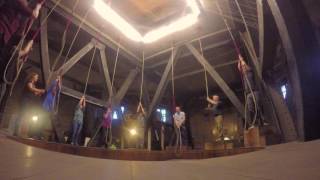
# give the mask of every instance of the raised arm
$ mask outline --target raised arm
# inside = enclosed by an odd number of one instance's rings
[[[61,76],[58,76],[56,80],[57,91],[60,91],[61,90],[62,84],[61,85],[62,81],[62,80]]]
[[[209,97],[207,97],[207,101],[211,104],[217,104]]]
[[[85,108],[86,104],[85,97],[83,97],[85,96],[81,97],[79,104],[81,109]]]
[[[32,49],[33,44],[33,40],[30,40],[27,44],[19,53],[19,58],[22,57],[23,57],[29,53]]]
[[[28,16],[32,16],[33,18],[37,18],[39,14],[39,12],[42,6],[43,1],[38,1],[38,2],[33,10],[31,7],[30,9],[29,4],[27,0],[16,0],[17,7],[23,15]]]

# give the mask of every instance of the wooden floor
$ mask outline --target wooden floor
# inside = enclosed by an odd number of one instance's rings
[[[8,138],[21,143],[32,146],[52,151],[82,156],[100,158],[107,159],[124,160],[147,161],[161,161],[175,159],[203,159],[233,155],[246,153],[256,151],[264,148],[242,148],[219,150],[186,150],[178,152],[174,151],[151,151],[134,149],[128,150],[107,150],[103,148],[97,148],[79,147],[66,144],[55,143],[49,142],[30,139],[25,139],[13,136],[7,136]]]
[[[320,180],[320,141],[315,141],[303,143],[295,142],[268,147],[262,150],[250,153],[214,158],[198,160],[181,160],[159,161],[141,161],[113,160],[85,157],[50,151],[17,142],[6,137],[0,134],[0,180],[56,180],[98,180],[102,179],[113,180],[315,180]]]

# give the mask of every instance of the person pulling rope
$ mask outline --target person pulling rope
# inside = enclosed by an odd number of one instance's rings
[[[10,85],[11,84],[10,95],[10,97],[21,72],[24,65],[24,64],[28,58],[28,54],[22,57],[19,57],[15,58],[16,54],[20,52],[26,38],[31,29],[32,26],[34,22],[34,13],[32,16],[28,18],[27,25],[25,29],[22,37],[14,51],[9,59],[9,60],[5,68],[3,76],[3,79],[5,83]],[[54,9],[58,6],[61,1],[62,0],[60,0],[56,2],[56,3],[48,14],[43,20],[40,24],[40,25],[35,32],[31,39],[29,43],[33,43],[39,33],[41,29],[48,19],[51,14],[53,13]],[[16,70],[16,74],[13,81],[9,81],[6,76],[8,70],[10,65],[14,59],[18,59],[17,62]],[[41,0],[43,1],[38,1],[38,3],[35,10],[37,11],[37,17],[38,15],[40,10],[45,0]]]
[[[102,127],[107,128],[108,128],[108,130],[107,134],[110,134],[110,136],[108,144],[111,144],[112,142],[112,110],[113,98],[113,94],[114,93],[110,92],[109,103],[108,107],[107,107],[103,116],[103,120],[102,120],[94,134],[88,143],[88,146],[90,146]],[[115,76],[116,72],[116,69],[118,61],[120,48],[120,40],[119,38],[118,46],[116,54],[115,63],[112,76],[111,83],[111,89],[113,89]]]
[[[181,129],[183,126],[185,122],[185,113],[183,112],[179,106],[178,105],[175,109],[175,112],[173,116],[174,122],[175,131],[176,135],[176,143],[175,145],[177,149],[179,146],[179,151],[181,151],[183,142],[182,141],[182,136]]]
[[[180,147],[179,148],[179,151],[181,151],[182,145],[182,139],[181,128],[185,120],[185,116],[184,112],[181,111],[180,107],[176,106],[175,90],[174,71],[174,47],[172,44],[171,55],[171,74],[172,92],[172,107],[174,112],[175,112],[173,116],[174,126],[175,131],[176,135],[176,148]]]
[[[234,45],[234,47],[238,55],[239,59],[238,65],[239,64],[243,64],[244,61],[240,52],[240,49],[237,43],[229,25],[227,21],[223,16],[222,18],[226,26],[231,38]],[[247,78],[244,74],[243,66],[241,65],[238,66],[242,84],[244,87],[249,86],[247,87],[251,87],[251,84],[248,84],[248,82]],[[253,127],[257,117],[257,111],[258,113],[257,107],[257,103],[255,95],[251,88],[248,88],[250,91],[252,95],[253,100],[255,105],[255,112],[254,119],[251,124],[250,127]],[[247,98],[248,93],[244,92],[245,100],[245,123],[245,127],[244,127],[246,130],[247,118]],[[220,14],[221,12],[222,14],[222,10],[218,2],[218,1],[215,2],[216,6]],[[246,27],[247,29],[247,26]]]
[[[75,42],[78,37],[80,31],[88,15],[92,8],[93,7],[89,7],[89,8],[85,14],[81,19],[80,25],[79,25],[75,34],[70,45],[66,55],[62,64],[61,67],[67,62],[67,59],[73,47]],[[57,63],[61,57],[62,53],[64,49],[65,44],[64,40],[65,42],[64,36],[62,39],[62,46],[58,55],[54,61],[52,68],[52,71],[54,71],[57,64]],[[72,20],[68,19],[67,25],[66,27],[63,35],[67,35],[66,34],[71,23],[71,21]],[[72,13],[73,14],[79,2],[79,0],[78,0],[73,8]],[[60,94],[58,97],[57,104],[58,108],[57,109],[59,108],[60,100],[60,96],[61,98]],[[48,79],[46,83],[47,85],[54,74],[52,73]],[[58,72],[58,76],[60,76],[60,72]]]
[[[85,86],[82,97],[81,96],[80,100],[75,109],[74,117],[73,122],[73,126],[72,145],[78,145],[78,138],[80,133],[81,133],[83,122],[83,116],[84,110],[86,106],[86,94],[91,71],[95,57],[96,51],[96,46],[95,46],[91,60],[85,83]]]

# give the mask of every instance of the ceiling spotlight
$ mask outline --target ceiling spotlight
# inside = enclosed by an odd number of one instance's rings
[[[226,141],[229,141],[231,139],[228,137],[224,137],[225,142]]]
[[[135,128],[131,129],[129,130],[131,131],[129,131],[132,136],[134,136],[138,133],[137,132]]]
[[[32,116],[32,120],[33,122],[37,122],[38,120],[38,116]]]

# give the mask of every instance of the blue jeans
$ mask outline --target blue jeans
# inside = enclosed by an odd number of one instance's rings
[[[80,133],[82,129],[82,122],[78,121],[74,121],[73,126],[73,133],[72,140],[72,144],[78,145],[78,140]]]

